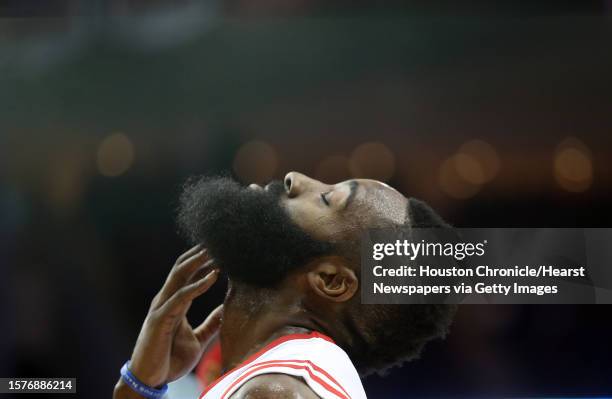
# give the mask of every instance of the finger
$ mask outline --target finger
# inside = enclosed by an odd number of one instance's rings
[[[198,339],[201,344],[203,348],[207,345],[209,341],[219,329],[221,323],[223,312],[223,305],[220,305],[212,311],[208,316],[198,327],[194,329],[194,333]]]
[[[212,269],[216,269],[215,260],[213,259],[208,259],[202,267],[196,269],[191,275],[188,280],[187,284],[191,284],[205,277]]]
[[[156,309],[163,305],[181,286],[187,285],[187,279],[182,275],[185,273],[192,267],[196,267],[205,262],[205,257],[206,255],[205,250],[201,250],[183,261],[182,263],[175,264],[168,275],[161,289],[156,295],[151,303],[150,310]]]
[[[183,262],[186,259],[197,253],[203,249],[202,245],[201,244],[197,244],[179,256],[175,262],[175,264],[179,264]]]
[[[203,250],[193,255],[174,267],[173,267],[157,297],[156,302],[157,307],[161,306],[173,295],[180,289],[188,284],[193,274],[199,270],[211,269],[213,263],[209,258],[206,250]]]
[[[217,279],[219,272],[216,268],[203,278],[193,283],[179,289],[176,293],[171,296],[169,300],[164,303],[159,310],[164,316],[184,316],[189,308],[193,300],[207,291],[214,283]]]

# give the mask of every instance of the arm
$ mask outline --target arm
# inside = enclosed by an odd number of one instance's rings
[[[132,353],[130,371],[143,383],[151,387],[158,387],[175,380],[186,374],[196,365],[209,342],[219,326],[222,312],[221,306],[214,310],[202,324],[194,329],[188,322],[186,314],[193,300],[208,290],[215,283],[219,271],[213,268],[212,261],[201,247],[196,246],[179,257],[171,271],[164,285],[152,302]],[[113,399],[143,399],[131,389],[120,378],[115,387]]]
[[[231,399],[321,399],[301,379],[289,375],[281,374],[265,374],[253,378],[247,382],[231,396]]]

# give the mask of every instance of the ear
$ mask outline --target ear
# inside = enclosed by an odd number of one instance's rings
[[[311,270],[307,274],[307,278],[309,286],[317,295],[334,302],[345,302],[352,298],[358,288],[358,280],[353,270],[347,266],[343,258],[324,258],[317,262]]]

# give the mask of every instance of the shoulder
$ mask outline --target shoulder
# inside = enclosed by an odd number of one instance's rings
[[[265,374],[252,378],[247,382],[237,391],[231,397],[231,399],[320,399],[301,379],[289,375],[281,374]]]

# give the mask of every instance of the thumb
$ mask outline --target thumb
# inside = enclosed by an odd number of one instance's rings
[[[199,341],[203,348],[207,345],[212,337],[213,337],[220,327],[223,313],[223,305],[220,305],[212,311],[208,316],[199,326],[194,329],[194,333]]]

